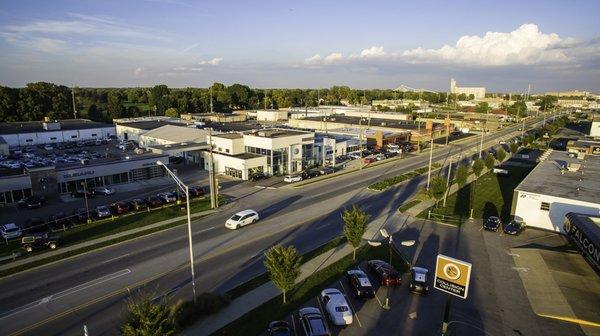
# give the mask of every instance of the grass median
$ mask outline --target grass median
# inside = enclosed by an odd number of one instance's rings
[[[235,321],[215,332],[211,335],[234,335],[239,334],[242,329],[245,335],[258,335],[263,334],[269,322],[275,320],[280,320],[284,319],[304,304],[305,302],[318,295],[323,288],[343,276],[344,272],[349,269],[358,265],[361,261],[375,259],[388,260],[389,256],[388,244],[377,247],[373,247],[368,245],[361,246],[357,251],[356,260],[352,260],[352,253],[346,256],[331,265],[312,275],[297,285],[288,295],[288,302],[283,304],[282,296],[280,295],[264,303]],[[408,266],[403,257],[394,250],[393,264],[402,274],[408,270]]]
[[[400,175],[398,175],[379,181],[368,186],[368,189],[376,191],[382,191],[388,188],[413,178],[424,173],[428,171],[429,168],[427,167],[422,167],[415,170],[411,172]],[[434,170],[441,167],[441,165],[437,163],[433,163],[431,168]]]

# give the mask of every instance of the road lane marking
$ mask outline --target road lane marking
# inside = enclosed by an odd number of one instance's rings
[[[346,297],[347,300],[354,314],[359,325],[359,327],[362,327],[362,325],[358,316],[358,312],[355,309],[351,302],[351,301],[346,293],[347,293],[343,284],[341,280],[339,280],[340,286],[341,284],[342,291]]]
[[[37,306],[48,303],[53,300],[59,299],[66,296],[80,291],[91,287],[114,279],[127,274],[131,273],[131,270],[125,269],[102,277],[68,289],[52,295],[45,297],[40,300],[32,302],[23,306],[11,310],[0,315],[0,320],[23,312]]]
[[[541,314],[536,314],[539,316],[569,322],[578,324],[583,325],[595,327],[600,327],[600,323],[570,317],[562,316],[551,315]]]
[[[205,228],[205,229],[195,232],[196,233],[201,233],[209,231],[217,228],[217,226],[215,226],[213,227]]]
[[[110,262],[113,261],[126,257],[130,255],[130,253],[128,253],[124,254],[124,255],[109,259],[101,263],[101,264],[105,264]]]

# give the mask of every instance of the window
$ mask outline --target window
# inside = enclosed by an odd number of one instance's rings
[[[51,137],[50,140],[55,140],[58,138],[54,137]]]
[[[550,204],[546,202],[541,202],[541,206],[540,209],[545,211],[549,211],[550,207]]]
[[[225,150],[226,153],[229,153],[230,151],[227,147]]]
[[[33,139],[27,139],[26,142],[33,142]]]
[[[92,137],[96,137],[98,135],[96,133],[92,133],[91,135]]]
[[[77,135],[71,135],[71,138],[77,138]]]

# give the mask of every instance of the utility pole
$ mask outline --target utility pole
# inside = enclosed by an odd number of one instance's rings
[[[360,159],[359,165],[359,169],[362,170],[363,168],[363,132],[362,121],[362,117],[360,117],[359,122],[359,138],[360,154],[359,161]]]
[[[209,91],[210,93],[210,112],[212,115],[213,111],[213,100],[212,89],[213,85],[212,84]],[[211,149],[212,147],[212,142],[211,144]],[[211,153],[211,158],[212,156],[212,155]],[[210,152],[212,153],[212,151]]]
[[[445,194],[444,195],[443,207],[447,206],[446,205],[447,196],[449,192],[449,188],[450,184],[449,185],[451,173],[452,169],[453,157],[450,158],[450,163],[448,167],[447,177],[446,190]]]
[[[74,91],[74,86],[72,86],[72,97],[73,111],[74,119],[77,119],[77,113],[75,100]]]
[[[486,114],[486,120],[482,129],[482,132],[480,146],[479,157],[481,160],[482,156],[483,146],[484,139],[484,135],[486,131],[487,127],[487,124],[489,120],[489,114],[490,108],[488,107]]]
[[[212,140],[212,128],[209,128],[209,185],[210,191],[211,207],[212,209],[216,208],[215,195],[214,175],[213,156],[212,145],[213,147]]]
[[[426,190],[429,191],[430,185],[431,172],[432,164],[433,144],[434,146],[433,139],[433,131],[432,129],[430,148],[429,167],[428,171],[427,184]]]

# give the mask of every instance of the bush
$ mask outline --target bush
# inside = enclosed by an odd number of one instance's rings
[[[425,166],[427,167],[422,167],[415,170],[414,171],[382,180],[370,185],[368,189],[379,191],[385,190],[390,187],[427,172],[429,167]],[[432,170],[439,168],[441,165],[437,163],[432,163]]]
[[[178,311],[177,320],[177,324],[181,329],[194,323],[203,317],[217,312],[229,304],[229,299],[223,296],[207,292],[200,294],[197,298],[197,302],[195,305],[193,301],[178,301],[175,305]]]

